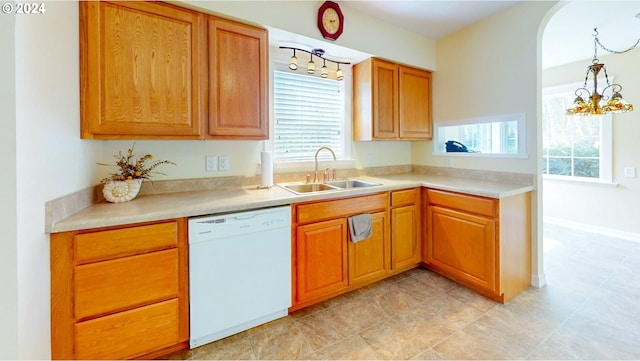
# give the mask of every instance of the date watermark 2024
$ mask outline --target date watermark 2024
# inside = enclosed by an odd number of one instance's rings
[[[46,11],[45,3],[38,3],[20,2],[12,3],[8,2],[1,5],[1,11],[6,14],[44,14]]]

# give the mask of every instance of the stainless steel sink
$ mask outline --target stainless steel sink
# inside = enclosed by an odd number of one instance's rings
[[[381,185],[380,183],[371,182],[358,179],[349,178],[341,180],[331,181],[324,183],[311,183],[297,182],[280,184],[280,186],[296,194],[304,194],[318,192],[333,191],[354,188],[371,187]]]
[[[348,179],[326,182],[326,184],[343,189],[348,188],[354,188],[369,187],[381,185],[380,183],[376,183],[357,179],[348,178]]]
[[[331,185],[320,183],[291,183],[287,184],[281,184],[282,187],[297,194],[303,194],[307,193],[329,191],[334,190],[338,190],[339,188]]]

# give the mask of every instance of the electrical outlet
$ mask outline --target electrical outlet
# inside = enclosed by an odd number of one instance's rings
[[[228,171],[229,169],[229,157],[227,156],[220,156],[219,159],[219,170],[222,171]]]
[[[218,165],[218,157],[216,156],[206,156],[205,159],[205,170],[208,172],[212,172],[217,171]]]
[[[636,178],[636,168],[634,167],[624,167],[624,177],[629,178]]]

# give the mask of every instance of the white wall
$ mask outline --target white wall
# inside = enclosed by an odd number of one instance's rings
[[[15,121],[16,131],[17,179],[16,196],[18,272],[18,316],[19,326],[16,333],[18,337],[19,359],[42,359],[50,357],[49,302],[50,298],[49,275],[49,237],[44,232],[44,202],[93,185],[93,175],[87,170],[92,168],[98,143],[79,140],[78,2],[46,2],[46,13],[41,15],[16,16],[15,29],[15,50],[16,110]]]
[[[433,76],[433,122],[460,120],[524,112],[527,120],[527,159],[454,157],[452,166],[458,168],[524,173],[534,175],[538,173],[538,128],[540,87],[539,83],[540,63],[541,24],[546,24],[546,19],[555,2],[526,1],[438,41],[436,46],[437,60],[437,70]],[[539,191],[534,191],[532,198],[532,268],[534,282],[544,282],[542,255],[542,237],[539,233]],[[436,166],[446,166],[446,157],[432,155],[433,142],[415,142],[412,147],[412,163]]]
[[[500,171],[536,174],[537,104],[537,54],[538,30],[542,18],[550,7],[551,2],[537,2],[527,1],[443,39],[437,42],[437,70],[433,75],[433,121],[437,122],[469,119],[525,112],[527,122],[527,145],[528,159],[502,159],[471,157],[467,158],[457,157],[453,160],[453,167],[472,169],[488,169]],[[446,167],[446,156],[432,156],[433,142],[414,143],[413,152],[413,162]]]
[[[0,359],[17,359],[19,354],[18,337],[18,291],[17,224],[16,210],[17,206],[17,198],[15,193],[17,177],[16,164],[16,123],[15,119],[16,107],[15,88],[16,84],[15,69],[15,15],[2,14],[2,21],[0,21],[0,43],[2,47],[0,54],[0,106],[0,163],[3,167],[3,175],[0,179],[0,196],[2,200],[0,204],[0,228],[2,232],[0,239],[0,280],[3,290],[0,294],[0,347]]]
[[[399,62],[434,70],[436,65],[435,50],[435,42],[419,35],[397,27],[389,25],[358,12],[342,3],[341,9],[345,18],[343,34],[335,42],[324,40],[321,36],[317,27],[317,11],[324,1],[212,1],[182,0],[183,3],[214,14],[247,22],[251,22],[265,26],[270,26],[314,39],[326,43],[335,44]]]
[[[640,224],[637,220],[638,208],[640,201],[640,178],[624,178],[623,173],[624,167],[635,167],[640,177],[640,144],[639,140],[640,130],[640,72],[636,69],[640,59],[640,49],[635,49],[625,54],[607,55],[599,56],[600,62],[606,65],[609,76],[615,76],[615,82],[623,86],[622,96],[636,107],[636,111],[613,115],[613,164],[613,182],[617,183],[617,187],[606,186],[575,182],[544,180],[544,216],[563,219],[592,226],[606,228],[634,234],[640,239]],[[543,86],[555,86],[583,82],[587,66],[591,64],[591,59],[549,69],[543,72]]]

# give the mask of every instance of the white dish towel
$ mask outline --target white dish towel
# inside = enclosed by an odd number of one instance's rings
[[[370,214],[360,214],[348,218],[348,223],[352,242],[356,243],[362,240],[369,238],[372,234],[372,218]]]

